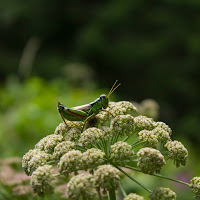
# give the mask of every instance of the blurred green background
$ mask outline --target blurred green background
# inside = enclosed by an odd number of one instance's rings
[[[200,51],[200,0],[177,0],[145,1],[141,0],[113,1],[80,1],[30,0],[26,1],[8,0],[1,0],[0,7],[0,120],[0,157],[23,156],[25,152],[34,147],[35,143],[46,135],[53,133],[57,125],[62,121],[57,111],[57,100],[61,101],[65,106],[70,107],[91,102],[103,93],[107,93],[116,79],[122,84],[112,96],[110,100],[127,100],[139,102],[149,98],[154,99],[160,106],[160,113],[159,120],[168,124],[173,129],[173,139],[179,139],[189,150],[188,172],[187,167],[183,169],[188,176],[192,177],[200,173],[200,162],[198,158],[200,138],[199,130],[200,110],[200,69],[199,65]]]

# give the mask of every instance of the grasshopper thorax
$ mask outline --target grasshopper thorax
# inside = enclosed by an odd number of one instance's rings
[[[103,93],[100,97],[100,101],[102,102],[102,106],[105,110],[108,106],[108,99],[106,95],[104,94]]]

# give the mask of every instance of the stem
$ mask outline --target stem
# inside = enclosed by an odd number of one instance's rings
[[[133,147],[135,147],[140,145],[144,143],[143,141],[139,141],[133,144],[130,145]]]
[[[119,183],[120,189],[124,197],[124,199],[127,195],[120,181]]]
[[[165,175],[155,174],[147,174],[150,175],[162,178],[173,181],[178,183],[183,184],[187,186],[190,186],[190,184],[179,180],[164,176]],[[144,173],[139,169],[134,167],[128,166],[126,165],[125,167],[129,169],[130,169]]]
[[[77,145],[76,144],[76,148],[80,150],[85,151],[86,150],[83,146]]]
[[[150,193],[153,192],[151,190],[147,188],[142,184],[136,180],[132,177],[119,167],[114,165],[114,166],[128,177],[139,185]]]
[[[103,200],[102,197],[100,189],[98,189],[97,192],[98,192],[99,200]]]
[[[109,190],[108,194],[109,200],[116,200],[116,198],[115,189],[113,188],[110,190]]]
[[[112,145],[116,143],[119,137],[119,133],[118,133],[112,137],[111,144]]]
[[[134,134],[136,133],[134,131],[131,135],[127,136],[123,139],[123,142],[125,142]]]
[[[62,175],[61,173],[56,173],[58,174],[53,174],[53,177],[56,177]]]
[[[126,142],[128,140],[129,136],[126,136],[123,140],[123,142]]]

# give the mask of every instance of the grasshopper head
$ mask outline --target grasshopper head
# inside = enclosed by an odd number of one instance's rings
[[[64,107],[59,101],[58,103],[58,108],[57,106],[58,111],[60,111],[64,109]]]
[[[108,99],[106,95],[104,94],[103,93],[100,97],[100,99],[102,103],[104,109],[106,109],[108,106]]]

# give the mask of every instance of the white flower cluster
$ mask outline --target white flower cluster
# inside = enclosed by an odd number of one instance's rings
[[[162,154],[163,147],[167,148],[169,158],[175,162],[176,166],[185,165],[188,153],[186,148],[180,142],[171,140],[171,136],[172,132],[170,127],[162,122],[156,122],[151,118],[142,115],[136,116],[137,110],[133,104],[127,101],[116,102],[118,103],[111,102],[104,111],[100,112],[92,118],[85,122],[72,122],[67,120],[59,125],[56,129],[54,133],[43,138],[35,145],[35,149],[29,151],[23,156],[22,165],[27,175],[31,176],[31,186],[34,192],[41,196],[47,193],[53,192],[53,188],[50,184],[54,177],[64,175],[65,180],[69,180],[66,188],[67,194],[67,198],[74,200],[79,198],[86,199],[95,199],[96,194],[103,192],[103,194],[114,191],[118,188],[120,180],[120,171],[124,172],[122,167],[133,167],[138,166],[138,171],[150,174],[160,173],[162,167],[166,164],[164,156]],[[149,199],[165,199],[173,200],[177,197],[174,192],[167,188],[158,188],[151,193]],[[124,200],[144,200],[144,197],[131,193],[124,198]],[[199,188],[194,183],[199,181],[191,180],[191,186],[195,192],[199,194]],[[52,169],[57,168],[58,174],[53,174]],[[150,102],[143,107],[148,111]],[[149,112],[153,115],[151,109]]]

